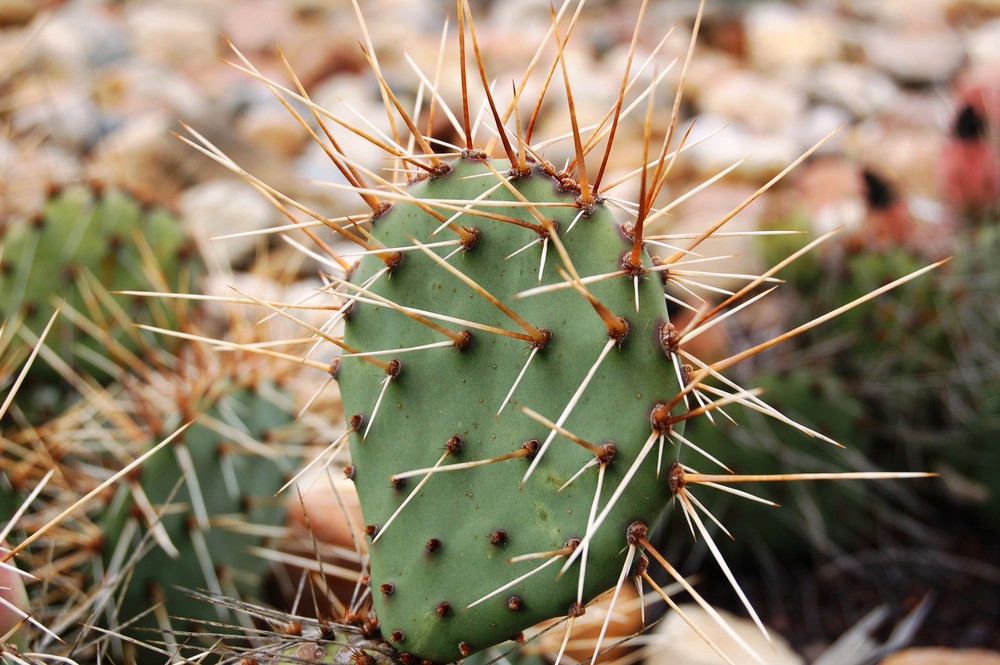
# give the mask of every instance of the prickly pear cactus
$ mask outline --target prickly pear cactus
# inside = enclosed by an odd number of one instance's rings
[[[0,275],[0,320],[9,320],[5,338],[15,335],[19,327],[40,335],[60,300],[65,300],[64,310],[49,333],[46,344],[64,360],[81,371],[106,377],[107,367],[78,350],[79,345],[93,353],[118,342],[133,350],[138,348],[132,323],[170,324],[169,306],[148,299],[132,302],[108,294],[117,290],[189,290],[195,263],[190,243],[176,217],[163,209],[146,207],[125,192],[80,185],[57,191],[35,219],[16,219],[4,223],[0,230],[3,235],[2,271]],[[103,331],[103,339],[83,331],[72,319],[75,311]],[[33,380],[46,375],[46,363],[37,363],[32,372]],[[22,391],[27,397],[34,391]]]
[[[108,570],[128,571],[117,619],[124,623],[149,610],[151,602],[163,602],[176,630],[204,630],[204,621],[230,621],[229,611],[193,598],[188,590],[207,589],[219,593],[259,596],[269,563],[251,550],[266,544],[259,529],[281,527],[285,516],[284,501],[274,496],[295,463],[291,458],[268,458],[251,449],[291,422],[292,415],[265,395],[273,386],[234,387],[200,406],[198,420],[165,448],[152,455],[136,473],[123,482],[100,522],[105,530],[104,559]],[[161,517],[156,525],[149,523],[149,514],[139,509],[139,500],[147,501]],[[159,626],[154,615],[146,615],[141,622],[130,624],[129,630]],[[142,553],[130,569],[128,559],[138,551]],[[248,447],[245,441],[260,442]]]
[[[351,446],[354,477],[371,535],[371,575],[375,608],[384,636],[401,651],[446,663],[509,638],[540,620],[569,613],[582,583],[582,603],[615,584],[625,561],[629,526],[637,520],[652,526],[672,496],[658,465],[656,448],[672,425],[670,413],[680,392],[661,281],[644,251],[641,268],[631,264],[632,239],[600,202],[581,216],[572,187],[536,169],[501,186],[511,165],[469,156],[451,162],[451,171],[408,188],[415,201],[397,203],[373,221],[373,238],[387,252],[365,258],[350,279],[357,296],[345,325],[344,345],[361,353],[385,352],[378,356],[343,358],[338,372],[347,414],[355,414]],[[395,249],[454,237],[455,229],[433,235],[441,222],[424,208],[446,198],[469,207],[452,221],[463,244],[406,253],[400,262]],[[495,201],[507,201],[502,221],[483,215],[497,209]],[[493,459],[503,461],[450,471],[448,466]],[[560,274],[560,266],[574,266],[573,289]],[[443,342],[445,346],[405,353],[407,348]],[[559,570],[571,555],[577,562],[563,574]],[[511,563],[511,559],[534,553],[550,554]],[[397,475],[418,469],[428,470],[402,480]],[[557,563],[527,578],[523,577],[545,563]],[[475,328],[474,323],[496,327],[508,333]],[[567,433],[586,441],[590,449],[569,439]],[[447,327],[447,334],[424,322]]]
[[[232,598],[261,597],[270,567],[267,555],[285,532],[287,498],[274,496],[297,467],[308,430],[295,424],[290,398],[281,384],[280,368],[263,379],[255,373],[264,369],[252,359],[231,357],[232,362],[208,362],[198,350],[187,346],[167,364],[142,367],[142,378],[130,377],[125,385],[112,385],[100,398],[74,403],[65,413],[30,431],[13,433],[0,460],[18,486],[32,481],[41,489],[43,472],[48,484],[12,530],[11,544],[24,548],[19,555],[27,571],[46,571],[44,584],[34,581],[28,585],[31,613],[53,627],[53,633],[34,632],[32,648],[78,660],[97,641],[100,653],[126,653],[125,662],[160,662],[160,653],[137,646],[157,633],[172,644],[179,633],[231,633],[238,619],[228,606],[196,600],[190,592],[202,590]],[[64,525],[49,520],[69,506],[75,518]],[[190,644],[205,644],[189,636]]]

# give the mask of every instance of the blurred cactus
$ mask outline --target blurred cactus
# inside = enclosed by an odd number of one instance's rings
[[[60,302],[65,303],[45,343],[73,372],[105,382],[120,372],[107,358],[107,347],[119,345],[134,353],[144,348],[136,322],[169,327],[178,323],[169,303],[146,299],[132,300],[110,296],[116,290],[160,291],[190,291],[199,271],[197,256],[177,217],[162,208],[148,207],[125,192],[96,186],[76,185],[55,191],[36,218],[7,220],[0,226],[3,248],[0,275],[0,320],[8,321],[0,343],[9,348],[8,363],[24,357]],[[37,362],[28,384],[19,392],[18,407],[29,412],[28,422],[37,422],[43,415],[55,412],[66,389],[58,385],[58,370],[46,362]]]

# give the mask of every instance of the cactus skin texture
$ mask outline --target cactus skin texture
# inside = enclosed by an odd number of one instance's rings
[[[537,286],[541,246],[504,258],[538,238],[533,230],[510,223],[464,213],[456,222],[481,232],[476,245],[446,260],[536,327],[551,331],[551,342],[537,353],[502,413],[496,414],[533,348],[527,341],[478,330],[465,348],[443,347],[399,355],[400,372],[389,384],[367,435],[363,436],[387,373],[361,358],[344,358],[338,372],[346,413],[363,416],[351,442],[354,475],[366,522],[381,530],[421,478],[410,478],[397,490],[389,480],[393,474],[436,465],[449,439],[461,437],[461,451],[444,459],[441,465],[487,459],[518,451],[526,441],[545,442],[551,429],[521,412],[523,405],[556,422],[609,342],[609,330],[586,297],[569,288],[516,299],[515,294]],[[595,465],[562,491],[558,489],[596,455],[559,434],[551,443],[532,476],[519,488],[531,458],[517,458],[474,468],[433,474],[370,549],[374,605],[383,634],[398,650],[440,662],[451,661],[512,637],[542,619],[566,614],[577,597],[579,563],[560,576],[555,565],[471,608],[467,606],[540,565],[539,559],[509,563],[510,557],[562,549],[569,540],[584,539],[599,477]],[[658,468],[650,412],[679,393],[678,374],[659,337],[667,316],[660,277],[651,272],[638,280],[638,313],[632,276],[624,274],[588,285],[589,291],[613,313],[628,320],[628,335],[613,345],[564,423],[565,430],[595,445],[613,443],[617,451],[604,476],[599,507],[604,508],[634,462],[640,466],[589,546],[583,603],[614,585],[624,564],[627,528],[635,519],[653,525],[672,495]],[[581,278],[618,271],[633,244],[603,203],[568,230],[578,212],[573,191],[560,191],[557,180],[538,169],[511,184],[544,215],[556,221],[565,251]],[[391,275],[379,277],[366,291],[403,306],[511,329],[514,324],[500,309],[421,252],[409,252]],[[404,348],[440,341],[442,335],[391,307],[360,301],[353,306],[345,326],[345,343],[362,351]],[[453,162],[451,173],[410,186],[407,193],[416,198],[474,200],[496,187],[485,199],[515,201],[493,170],[509,169],[509,163],[465,157]],[[413,202],[397,203],[373,222],[374,237],[388,248],[433,242],[445,234],[429,237],[439,223]],[[363,259],[350,281],[361,285],[385,265],[377,256]],[[550,245],[542,283],[563,282],[556,270],[557,254]],[[527,207],[502,209],[504,213],[534,223]],[[653,265],[643,252],[646,269]]]
[[[191,597],[188,590],[215,586],[203,568],[198,550],[201,546],[209,555],[213,571],[227,592],[259,596],[268,563],[248,550],[264,544],[264,539],[223,520],[237,520],[240,524],[277,527],[284,523],[285,513],[283,502],[274,498],[291,463],[254,454],[230,441],[219,429],[205,423],[225,420],[234,413],[242,424],[243,435],[255,441],[267,441],[268,433],[290,423],[292,416],[254,387],[234,387],[201,406],[199,420],[167,447],[157,452],[144,463],[139,474],[122,485],[100,521],[105,531],[104,557],[107,562],[123,552],[130,557],[140,539],[148,535],[149,527],[136,511],[135,499],[137,487],[163,515],[160,525],[178,552],[173,557],[151,538],[131,571],[118,613],[118,621],[125,622],[149,609],[151,600],[162,600],[173,621],[173,629],[185,631],[203,628],[205,621],[229,621],[229,612]],[[153,615],[147,615],[143,620],[130,625],[128,633],[143,638],[142,628],[157,627]],[[197,476],[197,489],[193,488],[180,457],[183,453],[189,456]],[[197,492],[204,507],[203,523],[193,498]],[[144,650],[139,653],[148,659],[154,654]]]
[[[212,379],[204,380],[198,366],[175,358],[169,367],[178,374],[155,374],[153,367],[144,368],[151,382],[132,380],[129,387],[111,386],[117,399],[101,402],[101,410],[80,402],[44,425],[5,441],[13,455],[0,459],[14,478],[37,479],[47,468],[35,468],[56,459],[59,472],[16,526],[14,533],[33,535],[47,527],[51,515],[76,498],[92,491],[121,468],[121,461],[149,453],[143,464],[94,497],[68,526],[55,528],[34,548],[22,552],[27,570],[53,569],[43,584],[29,584],[31,614],[56,627],[66,644],[60,645],[29,627],[35,649],[78,660],[100,639],[103,654],[109,638],[91,626],[120,633],[139,644],[122,639],[107,654],[126,652],[126,662],[162,663],[162,654],[138,646],[161,630],[170,642],[178,632],[237,632],[237,616],[229,607],[191,598],[190,590],[205,589],[233,597],[261,597],[270,567],[254,548],[267,549],[285,524],[287,501],[274,495],[300,461],[297,453],[308,433],[293,423],[287,392],[278,384],[252,375],[252,359],[200,367]],[[226,369],[248,371],[249,376],[220,376]],[[194,636],[185,639],[193,645],[200,642]],[[155,614],[149,608],[163,603]],[[262,455],[269,443],[274,450]],[[173,437],[186,422],[189,426]]]
[[[147,208],[126,192],[80,185],[56,191],[37,218],[13,220],[3,224],[3,260],[0,276],[0,319],[11,322],[5,335],[13,335],[19,326],[40,335],[59,301],[65,300],[64,310],[47,337],[47,345],[77,370],[107,381],[105,370],[80,355],[77,344],[102,356],[110,339],[134,351],[138,348],[133,322],[170,325],[173,320],[164,304],[147,299],[131,303],[119,298],[109,307],[106,298],[111,290],[188,290],[196,265],[189,241],[176,216],[161,208]],[[74,309],[106,332],[102,340],[81,332],[68,315]],[[35,382],[52,374],[46,363],[37,363],[30,375]],[[36,391],[25,389],[20,393],[27,398]]]

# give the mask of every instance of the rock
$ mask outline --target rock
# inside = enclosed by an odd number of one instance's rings
[[[720,665],[725,662],[679,615],[671,611],[654,632],[651,641],[646,650],[646,665]],[[804,665],[804,659],[794,652],[781,636],[769,631],[773,643],[769,644],[757,627],[751,621],[721,610],[719,613],[736,634],[742,639],[769,665]],[[707,612],[697,605],[689,604],[679,606],[686,616],[707,635],[709,639],[736,663],[747,663],[756,662],[715,621]]]
[[[946,82],[959,70],[965,59],[965,46],[959,36],[950,30],[940,29],[921,29],[895,30],[881,28],[868,31],[862,41],[862,48],[869,63],[904,84],[913,85],[941,84]]]
[[[865,208],[858,165],[852,161],[838,157],[830,157],[825,159],[811,160],[795,171],[791,177],[794,195],[788,203],[792,208],[788,214],[803,214],[811,225],[810,239],[842,227],[841,238],[859,233],[864,224]],[[820,254],[824,254],[830,250],[831,242],[817,249]]]
[[[972,29],[965,35],[966,47],[970,63],[973,67],[982,66],[990,66],[994,67],[1000,63],[1000,19],[994,19]]]
[[[852,15],[869,23],[880,23],[895,28],[914,25],[942,25],[950,5],[954,4],[956,0],[880,0],[876,3],[869,0],[840,0],[839,4]],[[985,2],[992,2],[995,0],[981,0]]]
[[[16,133],[36,132],[75,152],[83,152],[97,140],[100,128],[99,111],[87,89],[82,85],[71,82],[55,82],[46,77],[35,77],[18,91],[16,104],[12,116],[12,126]]]
[[[104,82],[116,88],[118,97],[116,106],[106,110],[126,116],[150,112],[163,112],[173,119],[182,118],[188,121],[204,114],[219,113],[218,108],[212,108],[204,91],[185,73],[160,64],[139,60],[132,60],[119,67],[106,70]]]
[[[242,233],[266,229],[275,223],[278,214],[269,202],[249,185],[241,180],[231,179],[214,179],[195,186],[184,192],[179,202],[185,224],[200,237],[208,241],[204,245],[223,266],[233,265],[247,258],[261,242],[267,243],[268,236],[252,235],[222,240],[210,239],[238,231]]]
[[[284,36],[293,33],[293,24],[287,2],[280,0],[245,0],[238,3],[231,3],[226,6],[221,21],[223,34],[235,44],[243,52],[266,51],[276,43],[281,43]]]
[[[879,120],[858,125],[851,133],[851,152],[862,163],[869,165],[883,173],[892,174],[895,181],[906,183],[907,191],[915,193],[936,192],[939,184],[937,164],[946,139],[941,129],[920,127],[906,127],[890,119]]]
[[[738,121],[755,133],[778,133],[794,123],[805,110],[807,101],[801,90],[778,79],[750,71],[731,71],[702,86],[699,98],[701,108],[704,112],[727,117]]]
[[[829,154],[843,151],[846,133],[846,129],[850,124],[851,118],[847,111],[836,106],[821,104],[813,107],[806,111],[795,126],[789,128],[789,135],[797,139],[802,152],[816,144],[836,129],[841,129],[831,137],[818,149],[818,154]]]
[[[843,30],[837,17],[829,12],[817,11],[816,7],[806,9],[783,3],[767,2],[751,5],[748,9],[744,20],[749,57],[754,65],[763,69],[806,67],[838,59],[842,47],[840,35]]]
[[[296,119],[286,109],[275,102],[271,104],[256,104],[237,117],[236,130],[239,136],[248,142],[272,153],[279,158],[291,158],[301,153],[302,148],[309,136]],[[302,117],[307,118],[311,115],[307,112]]]
[[[288,498],[289,523],[295,529],[305,533],[311,528],[313,534],[319,541],[348,549],[355,549],[356,545],[363,554],[367,552],[368,540],[364,534],[365,524],[354,483],[343,476],[330,481],[323,473],[311,473],[301,481],[302,498],[292,489],[285,494]],[[332,476],[339,475],[332,471]]]
[[[882,660],[880,665],[1000,665],[1000,652],[980,649],[961,649],[939,648],[929,647],[931,648],[913,648],[897,652]]]
[[[781,171],[800,154],[798,142],[785,132],[773,134],[757,134],[738,124],[731,123],[724,117],[706,114],[699,117],[688,142],[691,147],[686,152],[686,159],[692,163],[695,170],[704,177],[709,177],[739,161],[744,160],[737,168],[735,174],[761,184]],[[698,145],[693,145],[699,140],[709,137]]]
[[[86,80],[94,69],[120,58],[128,53],[129,46],[126,32],[120,22],[103,8],[90,6],[86,3],[71,3],[61,10],[50,15],[36,35],[28,42],[26,58],[44,71]]]
[[[806,83],[807,88],[812,96],[820,101],[841,107],[857,118],[865,117],[892,107],[898,96],[898,88],[890,77],[867,66],[842,62],[829,62],[818,67]]]
[[[111,132],[99,143],[87,167],[87,176],[115,185],[127,188],[146,199],[160,202],[171,199],[182,188],[174,168],[162,158],[173,140],[169,133],[173,126],[171,118],[164,113],[146,113],[130,117],[128,121]]]
[[[207,11],[203,13],[170,4],[150,4],[128,5],[126,19],[135,53],[156,63],[184,69],[196,69],[215,64],[220,54],[218,26]]]

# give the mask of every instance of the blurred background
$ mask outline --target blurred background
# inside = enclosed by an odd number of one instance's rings
[[[711,507],[738,537],[722,548],[763,619],[809,661],[869,615],[871,645],[889,638],[891,628],[916,615],[905,638],[912,645],[1000,649],[1000,275],[995,258],[1000,247],[1000,3],[996,0],[709,0],[687,83],[680,124],[695,145],[676,165],[662,205],[732,166],[725,178],[674,208],[655,232],[678,233],[704,228],[734,207],[828,133],[841,127],[811,158],[742,213],[727,230],[796,230],[806,235],[720,238],[709,251],[732,256],[718,270],[757,273],[825,232],[843,227],[831,241],[779,274],[787,283],[752,312],[693,341],[690,351],[707,362],[762,341],[933,261],[953,255],[949,265],[737,370],[741,385],[764,385],[768,402],[848,447],[844,452],[753,412],[731,414],[743,427],[699,422],[687,435],[740,472],[867,470],[929,470],[939,479],[875,484],[790,485],[761,492],[783,506],[776,509],[718,500]],[[258,191],[173,136],[189,125],[254,175],[307,205],[335,216],[364,210],[360,199],[324,184],[344,178],[265,86],[226,62],[239,62],[227,39],[266,76],[292,87],[281,53],[316,103],[385,126],[380,90],[361,52],[357,17],[347,0],[0,0],[0,219],[5,226],[40,215],[53,193],[80,182],[125,189],[145,204],[171,209],[217,264],[282,294],[315,277],[321,267],[284,242],[263,236],[207,242],[213,236],[288,222]],[[446,20],[450,19],[438,90],[453,108],[460,108],[452,2],[372,0],[362,6],[383,74],[406,104],[422,93],[418,70],[433,79]],[[640,2],[589,1],[566,51],[581,124],[597,121],[613,106]],[[550,25],[550,4],[534,0],[472,1],[486,63],[504,102]],[[681,65],[667,66],[685,53],[697,2],[650,2],[635,61],[658,54],[638,80],[646,85],[663,72],[652,133],[665,134]],[[611,159],[612,177],[626,173],[642,159],[643,108],[624,122]],[[708,552],[688,537],[684,525],[667,523],[661,543],[684,572],[701,569]],[[555,84],[541,112],[536,137],[559,137],[568,125],[563,90]],[[706,573],[698,588],[714,603],[738,611],[740,604],[724,581]],[[385,167],[380,150],[345,135],[344,149],[368,169]],[[571,142],[547,145],[545,155],[557,164],[571,155]],[[441,120],[435,138],[454,142],[454,130]],[[614,197],[635,197],[635,181],[613,190]]]

